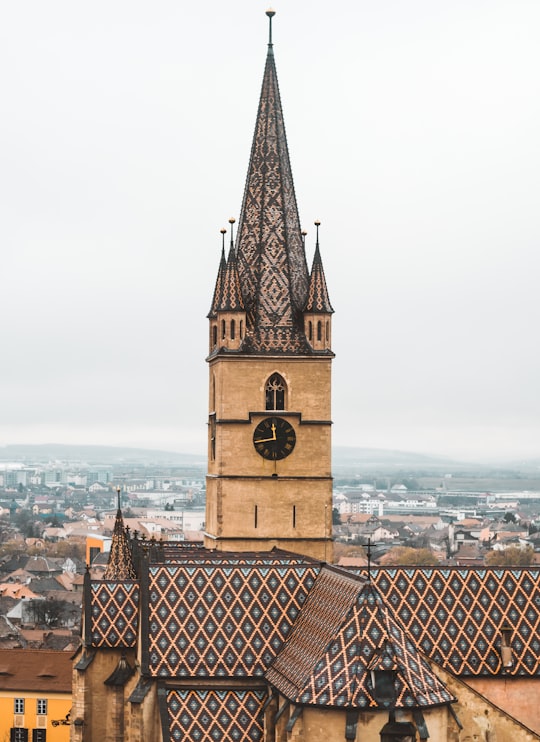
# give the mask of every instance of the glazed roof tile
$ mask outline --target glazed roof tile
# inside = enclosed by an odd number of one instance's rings
[[[247,347],[255,352],[280,352],[291,353],[308,350],[300,315],[306,301],[309,279],[290,163],[273,50],[271,43],[268,50],[236,242],[238,269],[247,316]]]
[[[373,697],[369,670],[374,662],[379,662],[387,669],[397,669],[395,707],[426,707],[452,702],[453,698],[409,639],[373,585],[352,579],[335,569],[325,568],[321,572],[284,647],[266,674],[266,678],[288,699],[297,704],[318,705],[367,709],[379,708],[381,704]],[[384,645],[384,656],[379,652]]]
[[[333,309],[330,301],[320,253],[318,241],[317,241],[310,278],[307,299],[304,311],[316,313],[333,313]]]
[[[459,676],[496,675],[502,672],[509,676],[540,675],[540,570],[531,568],[396,568],[372,570],[373,580],[411,638],[422,651],[448,671]],[[503,668],[501,661],[501,630],[506,624],[509,628],[513,660],[512,666]]]
[[[261,676],[282,646],[312,586],[319,568],[317,563],[258,563],[223,563],[162,565],[150,566],[149,644],[150,674],[161,677],[219,676]]]
[[[223,244],[222,248],[220,261],[216,281],[210,310],[207,316],[210,318],[215,317],[221,298],[223,282],[226,268],[225,248]]]
[[[244,305],[240,285],[240,281],[234,249],[231,244],[231,247],[223,276],[220,297],[216,304],[216,311],[244,311]]]
[[[118,508],[112,536],[111,545],[107,566],[104,575],[104,579],[109,580],[135,579],[136,575],[133,563],[130,543],[124,525],[121,509]]]

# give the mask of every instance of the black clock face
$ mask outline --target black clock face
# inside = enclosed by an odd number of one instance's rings
[[[261,421],[255,429],[253,436],[253,442],[256,450],[263,458],[271,460],[279,460],[284,458],[291,454],[295,446],[296,440],[296,436],[293,426],[286,420],[279,417],[268,417]]]

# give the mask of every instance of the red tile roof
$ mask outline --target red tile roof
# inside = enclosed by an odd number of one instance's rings
[[[70,652],[48,650],[0,649],[0,691],[15,691],[71,693],[72,685],[72,664]]]

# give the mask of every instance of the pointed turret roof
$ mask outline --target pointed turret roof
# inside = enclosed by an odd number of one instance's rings
[[[274,352],[296,353],[308,350],[303,328],[301,312],[306,302],[309,279],[291,170],[272,43],[270,37],[249,165],[237,236],[236,251],[238,270],[247,316],[247,347],[254,352]]]
[[[118,507],[113,531],[109,558],[103,579],[108,580],[114,580],[135,579],[137,577],[133,563],[132,554],[126,530],[124,526],[122,512],[120,506],[120,494],[118,490]]]
[[[223,283],[227,264],[225,256],[225,242],[224,242],[226,230],[222,228],[221,232],[222,236],[222,244],[221,257],[219,266],[210,310],[207,316],[208,318],[215,317],[218,305],[219,305],[221,298]]]
[[[316,222],[317,232],[317,238],[308,291],[308,295],[305,307],[305,311],[317,313],[332,313],[334,311],[330,302],[321,256],[320,257],[318,229],[320,223]]]
[[[216,305],[216,311],[243,311],[244,307],[238,271],[235,251],[232,236],[232,224],[231,226],[231,240],[228,257],[222,279],[221,288],[221,294]]]

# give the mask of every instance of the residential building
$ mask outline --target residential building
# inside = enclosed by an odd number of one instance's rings
[[[8,740],[12,742],[69,742],[69,717],[71,709],[71,687],[72,665],[70,652],[20,649],[0,649],[0,740]]]

